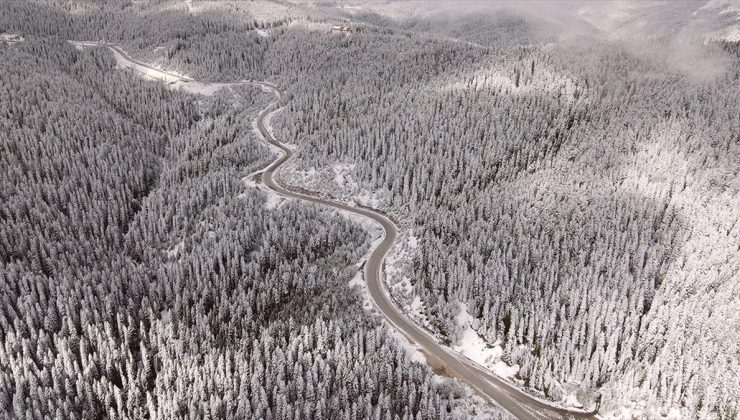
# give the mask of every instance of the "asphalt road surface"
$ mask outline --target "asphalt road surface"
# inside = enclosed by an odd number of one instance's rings
[[[397,237],[397,228],[391,220],[380,212],[364,207],[358,207],[329,200],[287,188],[275,180],[275,175],[282,165],[293,157],[294,153],[290,148],[275,139],[264,123],[265,117],[277,110],[277,106],[283,98],[284,94],[278,87],[266,82],[236,82],[240,83],[251,83],[262,86],[274,92],[278,98],[259,114],[256,122],[259,130],[266,142],[280,150],[282,155],[261,172],[261,182],[276,193],[282,196],[316,203],[369,218],[381,226],[383,230],[383,239],[372,251],[364,266],[364,275],[371,297],[376,307],[386,320],[409,340],[424,354],[428,364],[437,372],[460,380],[466,383],[495,405],[499,406],[518,419],[542,419],[595,418],[597,411],[585,412],[560,408],[529,395],[513,385],[498,377],[480,365],[440,343],[427,332],[404,315],[391,300],[384,287],[382,277],[384,258]],[[79,46],[106,46],[125,60],[129,61],[130,67],[151,77],[160,79],[166,82],[195,82],[192,79],[171,73],[134,60],[118,47],[112,44],[91,42],[71,42]]]

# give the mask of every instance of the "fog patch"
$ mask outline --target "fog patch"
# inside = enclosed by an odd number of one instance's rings
[[[628,44],[636,55],[647,60],[652,60],[659,66],[664,66],[670,72],[675,72],[684,76],[690,81],[696,83],[706,83],[721,77],[728,71],[731,65],[731,58],[728,53],[715,44],[681,39],[674,39],[660,42],[650,41],[634,41]]]
[[[448,1],[415,2],[415,17],[430,16],[435,14],[457,18],[473,15],[497,14],[504,10],[512,11],[527,19],[535,27],[544,30],[549,26],[557,27],[561,36],[586,35],[602,38],[635,39],[670,37],[693,38],[701,40],[714,39],[736,39],[740,30],[740,2],[732,0],[678,0],[674,1],[646,0],[617,0],[609,1],[559,0],[501,1],[492,2],[482,1]]]
[[[669,66],[684,74],[689,78],[698,82],[707,82],[719,77],[726,73],[731,63],[730,59],[726,53],[718,48],[710,45],[697,45],[696,43],[684,42],[675,42],[668,51],[666,59]]]

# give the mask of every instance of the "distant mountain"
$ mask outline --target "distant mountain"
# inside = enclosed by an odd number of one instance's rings
[[[740,41],[740,2],[727,0],[691,1],[643,1],[629,0],[627,1],[599,2],[579,2],[574,11],[575,15],[597,28],[614,36],[622,37],[643,36],[655,37],[674,36],[691,38],[718,39],[733,41]]]
[[[549,36],[556,27],[561,33],[596,36],[603,35],[622,38],[671,37],[693,38],[736,41],[740,40],[740,0],[638,0],[590,1],[583,0],[488,1],[384,1],[324,2],[324,6],[350,18],[365,20],[370,16],[380,16],[401,23],[412,24],[417,28],[436,26],[436,30],[447,28],[450,36],[456,36],[474,27],[473,33],[487,32],[491,23],[498,25],[511,20],[513,14],[529,18],[531,26],[536,27],[535,34]],[[499,16],[491,21],[490,16]]]

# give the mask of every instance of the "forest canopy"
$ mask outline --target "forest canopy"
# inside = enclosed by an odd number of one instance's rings
[[[206,81],[268,80],[286,89],[285,108],[272,121],[276,137],[296,147],[297,160],[282,179],[351,201],[367,193],[419,243],[408,260],[410,289],[395,297],[404,308],[411,301],[431,332],[451,344],[460,338],[459,310],[464,307],[478,336],[489,345],[502,347],[504,362],[518,367],[516,379],[532,393],[562,403],[571,384],[602,396],[603,412],[629,405],[648,418],[679,412],[681,417],[736,418],[738,412],[740,239],[740,45],[723,37],[694,38],[661,32],[637,40],[572,31],[566,35],[517,9],[455,15],[392,15],[325,4],[316,7],[280,2],[81,2],[13,0],[0,4],[0,32],[23,34],[24,42],[0,44],[0,279],[0,414],[18,417],[105,415],[111,417],[422,418],[463,416],[459,388],[439,384],[428,368],[413,361],[377,317],[363,310],[361,296],[347,286],[372,239],[355,222],[303,202],[274,202],[265,192],[245,185],[242,178],[267,165],[274,156],[254,135],[252,121],[273,97],[247,85],[206,97],[173,90],[118,69],[112,54],[102,49],[77,50],[66,40],[102,40],[119,44],[138,59]],[[337,165],[351,168],[346,181],[335,182]],[[337,22],[351,26],[351,32],[331,32]]]

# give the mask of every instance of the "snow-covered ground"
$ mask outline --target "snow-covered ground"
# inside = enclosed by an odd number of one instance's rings
[[[12,44],[24,41],[25,39],[22,35],[13,33],[0,33],[0,42],[4,42],[10,44]]]
[[[418,246],[418,241],[411,231],[405,231],[398,234],[398,238],[386,257],[385,270],[386,275],[385,280],[386,286],[397,305],[411,318],[420,325],[431,331],[431,326],[427,317],[425,305],[419,296],[415,293],[412,282],[412,262]]]
[[[361,189],[359,192],[351,197],[351,200],[358,204],[378,209],[382,209],[386,200],[387,195],[379,192],[372,192],[366,189]]]
[[[440,374],[436,374],[435,379],[439,387],[451,390],[444,395],[448,397],[452,396],[452,402],[454,418],[461,418],[476,419],[507,418],[507,414],[489,403],[456,380]],[[355,266],[357,270],[356,275],[348,282],[349,286],[360,290],[363,296],[363,308],[373,314],[377,313],[364,278],[364,264],[370,253],[382,240],[381,229],[373,222],[359,216],[345,213],[359,222],[367,229],[370,234],[372,242],[367,255]],[[402,334],[393,328],[388,328],[387,332],[406,351],[412,361],[423,364],[427,364],[426,356],[416,344],[411,342]],[[415,245],[416,239],[410,234],[407,238],[407,243]],[[386,264],[386,277],[388,274],[388,264]]]
[[[287,201],[292,199],[290,198],[284,197],[267,188],[264,184],[255,182],[254,177],[263,171],[261,170],[248,175],[242,179],[243,184],[249,188],[256,189],[265,193],[267,197],[264,206],[268,210],[272,210],[278,208],[283,205]],[[238,198],[243,197],[244,193],[241,193]]]
[[[143,76],[155,80],[159,80],[168,83],[173,83],[180,82],[184,79],[188,79],[190,78],[186,75],[164,69],[144,66],[131,60],[122,54],[117,50],[111,49],[117,64],[120,67],[130,69]]]
[[[278,116],[283,112],[284,108],[280,108],[276,110],[265,116],[263,120],[264,127],[271,133],[274,133],[273,126],[273,119]],[[295,146],[289,143],[281,141],[282,144],[287,147],[293,151],[295,151]],[[268,92],[272,92],[271,89],[261,84],[263,91]],[[281,172],[284,171],[284,167],[281,167]],[[261,133],[259,133],[261,139],[262,138]],[[279,147],[275,149],[279,151]],[[256,120],[255,122],[255,128],[256,126]]]
[[[163,310],[161,311],[160,312],[160,319],[162,323],[166,324],[170,322],[171,318],[171,311],[169,310]]]
[[[285,199],[285,198],[273,193],[269,195],[265,203],[265,208],[269,210],[272,210],[277,208],[281,206]]]
[[[118,67],[131,70],[136,74],[147,79],[166,82],[170,89],[179,89],[189,93],[211,96],[222,89],[242,85],[249,82],[245,81],[228,83],[204,83],[192,80],[188,75],[153,65],[144,65],[133,61],[116,49],[110,49],[115,59]],[[87,47],[102,47],[98,42],[73,41],[72,43],[76,48],[81,49]]]
[[[180,241],[174,246],[166,251],[167,255],[169,259],[176,259],[184,248],[185,244],[184,245],[184,241]]]
[[[456,320],[458,325],[462,331],[461,337],[459,343],[453,345],[453,349],[479,364],[485,367],[499,376],[508,379],[513,379],[519,369],[518,365],[510,366],[501,360],[503,350],[498,343],[494,346],[489,345],[485,340],[483,340],[473,328],[475,320],[467,311],[465,304],[459,302],[459,310]]]
[[[357,182],[353,178],[351,174],[354,169],[355,165],[353,164],[344,164],[336,163],[332,168],[335,174],[334,181],[338,186],[342,187],[357,188]]]
[[[274,154],[278,156],[282,156],[283,152],[280,148],[269,143],[266,140],[259,129],[257,125],[257,120],[255,119],[252,123],[253,132],[254,132],[259,140],[271,150]],[[271,115],[268,115],[263,121],[265,127],[268,131],[273,132],[271,124]],[[263,169],[249,175],[250,180],[254,174],[263,172]],[[280,168],[280,175],[284,170],[284,166]],[[282,178],[279,174],[275,174],[278,178]],[[272,114],[282,111],[279,109]],[[264,91],[268,89],[263,86]]]
[[[415,293],[412,283],[412,261],[418,247],[418,240],[410,230],[400,234],[396,242],[386,258],[386,276],[385,281],[391,295],[397,303],[408,316],[432,333],[433,330],[429,322],[425,305],[420,297]],[[513,379],[520,368],[517,366],[510,366],[501,360],[503,350],[497,342],[493,347],[487,343],[473,328],[476,320],[468,313],[464,304],[460,302],[456,321],[461,332],[459,342],[453,345],[452,348],[477,363],[504,378]],[[435,337],[439,340],[443,337]]]
[[[300,152],[298,146],[282,142],[297,154],[294,158],[281,167],[277,177],[286,185],[298,186],[344,203],[361,205],[386,211],[389,194],[382,191],[373,191],[360,184],[357,180],[355,163],[349,162],[337,162],[322,168],[310,167],[306,168],[300,167]],[[264,123],[267,129],[274,132],[272,128],[273,124],[281,124],[280,110],[265,118]]]
[[[236,83],[210,83],[206,84],[198,82],[185,82],[179,81],[172,84],[171,87],[175,89],[180,89],[189,93],[198,94],[206,96],[211,96],[220,90],[238,84]]]
[[[383,210],[387,201],[387,195],[379,191],[370,191],[359,184],[353,174],[356,167],[352,164],[337,162],[329,167],[321,168],[312,167],[304,170],[298,169],[296,162],[290,162],[280,169],[279,177],[285,184],[298,186],[332,197],[338,201],[346,203],[352,203]]]
[[[625,403],[617,409],[604,413],[600,413],[600,417],[605,420],[623,420],[644,419],[667,420],[681,420],[686,418],[679,409],[674,408],[663,415],[656,415],[654,409],[649,409],[647,402],[632,402],[630,403]]]
[[[360,267],[360,263],[357,266],[357,271],[355,275],[348,284],[352,288],[358,288],[362,292],[363,298],[363,307],[366,311],[371,312],[375,312],[373,304],[369,292],[367,285],[364,279],[363,271]],[[362,262],[366,261],[364,258]]]
[[[356,275],[349,281],[349,286],[359,288],[363,295],[363,307],[367,312],[376,313],[375,307],[364,277],[364,266],[372,251],[383,241],[383,232],[381,227],[373,221],[364,217],[348,212],[340,212],[345,216],[358,223],[365,229],[370,237],[368,251],[355,266],[356,270]]]
[[[548,68],[541,64],[536,65],[534,74],[530,74],[526,71],[520,73],[518,87],[515,75],[506,63],[492,63],[488,66],[472,70],[467,74],[452,78],[448,76],[440,77],[428,84],[427,88],[435,92],[459,91],[468,89],[475,90],[486,88],[501,88],[506,94],[518,96],[538,94],[542,92],[549,92],[553,94],[561,94],[563,99],[567,101],[573,101],[577,84],[573,79]]]

